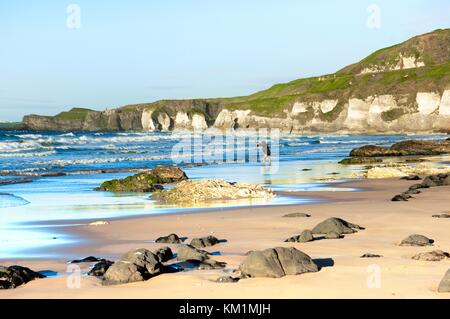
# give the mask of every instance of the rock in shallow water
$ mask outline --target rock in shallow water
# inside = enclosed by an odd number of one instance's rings
[[[0,289],[12,289],[24,284],[35,279],[45,278],[45,276],[34,271],[26,267],[25,267],[15,265],[10,267],[0,266]]]
[[[401,241],[400,246],[431,246],[434,242],[434,240],[422,235],[415,234],[408,236],[408,237]]]
[[[240,265],[239,269],[243,277],[262,277],[279,278],[288,275],[296,275],[311,272],[318,272],[318,267],[308,255],[294,248],[277,247],[260,251],[252,251]]]

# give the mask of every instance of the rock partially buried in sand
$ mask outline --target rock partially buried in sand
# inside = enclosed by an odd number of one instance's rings
[[[161,262],[165,262],[173,258],[174,256],[172,250],[168,247],[162,247],[154,252],[154,254],[159,258],[157,259]]]
[[[441,250],[433,250],[435,251],[421,253],[417,254],[412,257],[412,259],[416,260],[429,261],[440,261],[442,260],[450,257],[449,253],[445,252]]]
[[[210,235],[210,236],[198,238],[193,238],[191,242],[190,243],[191,246],[198,248],[202,248],[216,245],[217,244],[220,242],[218,238],[215,237]]]
[[[156,243],[176,244],[182,243],[178,235],[173,233],[172,234],[165,236],[160,237],[155,240]]]
[[[320,223],[312,229],[312,234],[328,234],[334,232],[341,235],[344,234],[349,234],[357,232],[359,230],[364,230],[364,228],[358,225],[350,223],[340,218],[332,217]]]
[[[240,278],[229,276],[221,276],[215,280],[215,282],[220,283],[237,283],[240,279]]]
[[[337,232],[333,231],[332,232],[326,233],[325,236],[326,239],[341,239],[345,237],[341,234]]]
[[[25,267],[15,265],[10,267],[0,266],[0,289],[12,289],[29,282],[35,279],[45,278],[45,276]]]
[[[448,174],[439,174],[435,175],[431,175],[426,177],[421,184],[424,187],[431,187],[446,186],[450,185],[450,175]]]
[[[445,213],[443,214],[432,215],[433,218],[450,218],[450,214]]]
[[[190,245],[183,245],[178,248],[177,255],[177,259],[180,261],[195,261],[202,262],[208,259],[209,259],[209,253],[205,251],[197,249],[194,247]]]
[[[281,217],[288,218],[308,218],[312,216],[310,214],[302,213],[288,213],[290,214],[286,214]]]
[[[419,177],[421,176],[415,175],[411,175],[409,176],[402,177],[399,179],[410,181],[414,181],[422,179]]]
[[[97,262],[101,260],[102,259],[93,256],[89,256],[79,260],[74,260],[69,263],[82,263]]]
[[[248,277],[252,278],[257,277],[262,277],[279,278],[288,275],[295,275],[312,272],[318,272],[318,267],[308,255],[294,248],[277,247],[260,251],[252,251],[240,265],[239,269],[243,277]]]
[[[370,253],[366,253],[361,256],[359,257],[362,258],[380,258],[383,256],[376,254]]]
[[[140,248],[142,249],[135,249],[130,251],[119,260],[109,267],[104,276],[104,284],[121,284],[146,280],[163,272],[163,266],[156,255],[146,249]]]
[[[403,194],[396,195],[390,200],[394,202],[408,201],[412,196],[408,194],[403,193]]]
[[[98,277],[103,277],[106,272],[114,263],[113,261],[105,260],[107,259],[103,259],[96,264],[94,266],[88,273],[88,275]]]
[[[196,181],[189,180],[180,182],[174,188],[153,193],[152,197],[165,203],[174,204],[191,204],[201,202],[224,200],[228,200],[258,198],[269,198],[274,197],[274,193],[270,190],[258,185],[242,183],[231,183],[223,180],[204,179]]]
[[[449,268],[440,283],[438,288],[438,292],[443,293],[449,293],[450,291],[450,270]]]
[[[408,237],[401,241],[400,246],[431,246],[434,242],[434,240],[422,235],[415,234],[408,236]]]
[[[208,270],[221,269],[225,267],[226,265],[226,263],[210,259],[208,259],[204,261],[197,264],[197,268],[200,270]]]
[[[313,234],[312,234],[311,230],[303,230],[300,235],[294,236],[285,240],[285,242],[293,242],[304,243],[309,242],[314,240]]]

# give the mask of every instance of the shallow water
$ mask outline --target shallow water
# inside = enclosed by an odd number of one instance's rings
[[[82,170],[150,168],[159,164],[172,165],[171,148],[183,137],[182,133],[46,133],[0,132],[0,175],[2,180],[14,178],[18,175],[61,171],[73,174],[68,176],[36,179],[31,183],[0,186],[0,259],[19,258],[66,257],[53,254],[54,247],[79,244],[87,239],[73,237],[65,232],[63,228],[77,224],[85,224],[90,221],[133,216],[187,212],[224,207],[300,204],[310,202],[308,198],[277,196],[273,199],[259,200],[223,201],[188,207],[178,207],[159,204],[149,198],[148,194],[116,194],[92,191],[105,180],[127,176],[131,173],[87,174],[77,174]],[[259,163],[228,163],[216,165],[185,167],[186,174],[192,179],[209,178],[221,178],[225,180],[261,184],[274,190],[287,192],[319,190],[334,191],[352,191],[356,189],[337,187],[320,180],[327,178],[337,178],[362,169],[357,166],[341,166],[336,163],[346,156],[351,149],[366,144],[389,145],[397,141],[413,138],[410,136],[285,136],[280,139],[280,164],[264,168]],[[424,139],[443,139],[443,135],[415,136]]]

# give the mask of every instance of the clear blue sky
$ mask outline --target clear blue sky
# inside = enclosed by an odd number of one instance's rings
[[[377,49],[403,41],[415,35],[450,26],[450,0],[371,1],[357,0],[318,0],[312,1],[290,0],[271,1],[257,0],[234,0],[102,1],[84,0],[58,1],[0,0],[0,120],[18,120],[27,113],[52,114],[76,106],[102,109],[166,98],[215,97],[245,95],[280,82],[284,82],[298,78],[333,72],[364,57]],[[67,28],[67,5],[77,3],[81,9],[81,29]],[[381,8],[381,29],[367,28],[368,5],[375,3]]]

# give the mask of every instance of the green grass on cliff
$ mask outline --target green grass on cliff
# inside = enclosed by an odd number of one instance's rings
[[[59,119],[66,120],[84,120],[89,112],[92,112],[93,110],[85,108],[72,108],[71,110],[57,114],[55,117]]]

